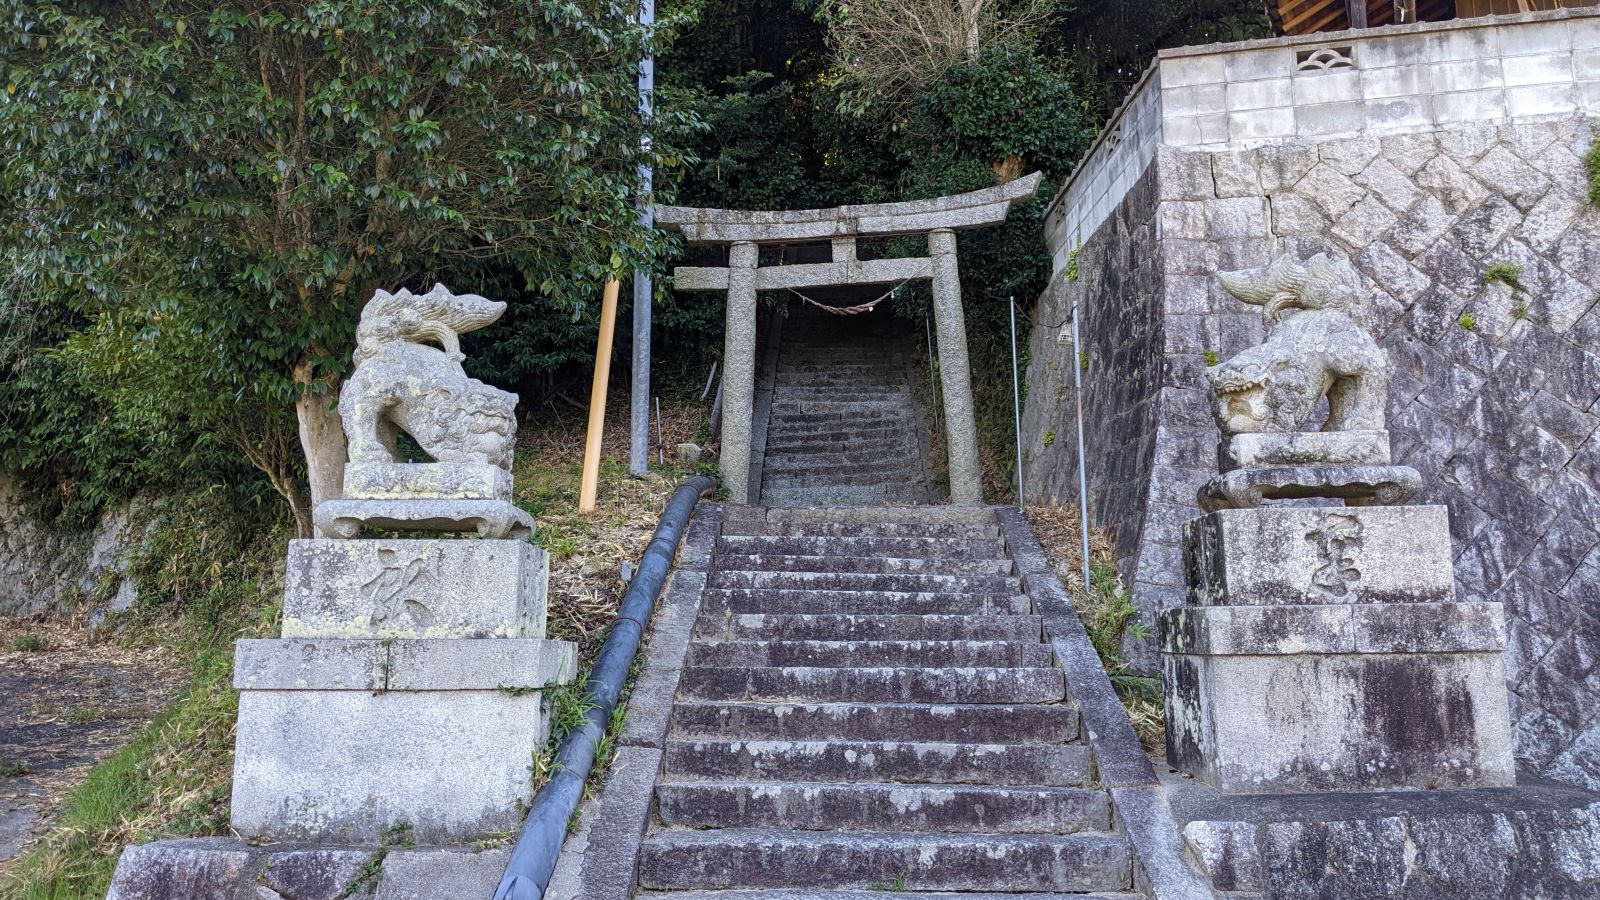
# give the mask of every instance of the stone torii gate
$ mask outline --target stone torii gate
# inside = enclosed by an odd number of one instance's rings
[[[656,226],[682,232],[691,245],[729,244],[727,267],[679,267],[674,271],[677,290],[727,291],[723,388],[723,414],[721,468],[725,485],[735,503],[749,503],[749,463],[751,451],[758,291],[894,283],[917,279],[931,279],[945,413],[951,498],[955,504],[977,504],[983,502],[973,403],[954,231],[1003,223],[1011,206],[1033,197],[1043,173],[1035,173],[995,187],[928,200],[810,210],[749,211],[663,206],[655,208]],[[861,260],[856,253],[857,237],[926,234],[928,257]],[[762,243],[824,242],[832,241],[831,262],[760,267],[759,248]]]

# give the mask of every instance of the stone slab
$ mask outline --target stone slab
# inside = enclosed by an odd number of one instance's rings
[[[1323,465],[1319,464],[1238,469],[1220,474],[1205,483],[1198,492],[1199,506],[1206,511],[1228,508],[1256,508],[1265,500],[1289,500],[1311,498],[1343,499],[1352,505],[1394,505],[1409,502],[1421,489],[1421,476],[1416,470],[1406,466],[1378,465]]]
[[[355,538],[364,530],[475,533],[481,538],[522,540],[531,539],[535,526],[532,516],[504,500],[448,499],[340,499],[320,503],[313,512],[314,522],[320,533],[332,538]]]
[[[1426,895],[1463,900],[1501,900],[1526,897],[1577,898],[1600,894],[1600,794],[1526,778],[1513,787],[1372,793],[1279,795],[1226,795],[1195,781],[1171,774],[1164,779],[1183,830],[1184,845],[1218,891],[1230,896],[1265,896],[1287,898],[1409,896],[1418,884]]]
[[[1505,645],[1504,614],[1500,603],[1342,604],[1188,607],[1164,611],[1158,618],[1162,652],[1205,656],[1382,653],[1499,653]]]
[[[348,499],[441,499],[510,501],[512,497],[512,475],[505,469],[485,463],[436,463],[350,462],[344,467],[343,496]]]
[[[1220,460],[1222,471],[1260,466],[1339,465],[1389,465],[1392,461],[1388,431],[1330,431],[1326,432],[1252,433],[1234,435],[1223,445]]]
[[[400,638],[543,637],[547,613],[548,553],[524,541],[504,540],[399,539],[348,541],[320,539],[292,541],[289,546],[282,634],[286,637]]]
[[[410,823],[415,839],[427,843],[470,841],[491,832],[517,828],[524,804],[530,799],[531,755],[546,739],[547,725],[539,691],[453,691],[247,690],[240,694],[232,804],[232,827],[245,838],[359,843],[379,841],[383,830],[399,822]]]
[[[465,847],[434,847],[322,846],[292,843],[255,844],[231,836],[166,840],[130,846],[122,852],[106,900],[343,900],[348,897],[381,900],[432,900],[491,897],[510,856],[510,847],[476,850]],[[371,862],[381,859],[381,865],[367,873]]]
[[[1481,653],[1212,656],[1163,653],[1168,763],[1225,792],[1266,793],[1381,790],[1510,785],[1515,779],[1501,654]]]
[[[572,642],[541,639],[394,639],[289,638],[285,639],[243,639],[236,643],[234,685],[238,690],[393,691],[516,690],[538,689],[554,682],[570,681],[576,674],[576,648]]]
[[[1442,506],[1404,507],[1270,507],[1247,510],[1218,510],[1187,523],[1190,603],[1197,606],[1410,602],[1450,602],[1455,598],[1447,508]]]

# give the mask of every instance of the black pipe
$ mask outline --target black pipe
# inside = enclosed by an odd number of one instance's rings
[[[493,900],[543,900],[567,832],[567,825],[582,797],[583,787],[649,621],[655,603],[664,584],[684,530],[699,499],[717,488],[717,480],[706,475],[687,478],[673,493],[634,576],[592,670],[584,684],[584,696],[589,707],[582,725],[562,740],[553,776],[536,794],[499,886]]]

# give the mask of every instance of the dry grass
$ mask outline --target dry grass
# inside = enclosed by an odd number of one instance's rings
[[[652,422],[652,466],[647,478],[632,478],[627,473],[627,410],[625,401],[612,400],[598,486],[596,511],[585,515],[578,508],[584,439],[583,422],[559,421],[525,427],[515,466],[516,501],[536,517],[535,541],[551,555],[549,636],[574,641],[579,644],[580,668],[586,668],[615,615],[626,588],[620,576],[623,562],[638,563],[671,493],[687,470],[668,456],[666,463],[659,463]],[[677,443],[691,441],[706,418],[708,404],[662,404],[662,425],[669,453]]]
[[[1104,531],[1090,531],[1090,584],[1083,584],[1082,534],[1077,507],[1032,505],[1025,511],[1049,561],[1071,594],[1077,613],[1128,713],[1138,737],[1148,752],[1158,752],[1164,747],[1164,722],[1159,681],[1129,673],[1120,655],[1123,636],[1141,627],[1132,622],[1136,612],[1116,570],[1113,545]]]

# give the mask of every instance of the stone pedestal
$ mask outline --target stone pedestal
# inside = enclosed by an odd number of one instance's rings
[[[408,823],[415,840],[435,844],[463,841],[515,826],[530,795],[530,756],[548,735],[540,691],[576,674],[572,643],[545,640],[547,555],[521,540],[300,540],[290,545],[282,639],[238,642],[234,684],[240,691],[232,817],[233,827],[244,837],[296,841],[375,842],[395,823]]]
[[[1458,602],[1454,594],[1446,510],[1442,507],[1370,507],[1224,509],[1208,514],[1188,526],[1190,605],[1163,613],[1159,621],[1166,687],[1167,757],[1172,766],[1224,791],[1253,793],[1366,790],[1511,785],[1514,775],[1503,667],[1504,624],[1498,603]]]

